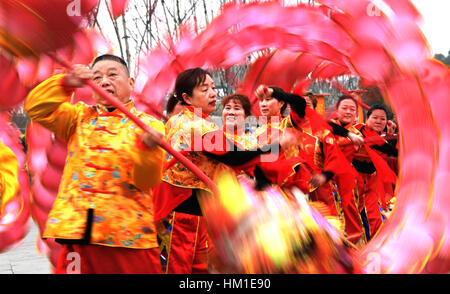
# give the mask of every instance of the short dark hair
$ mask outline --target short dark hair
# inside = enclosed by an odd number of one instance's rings
[[[232,94],[225,96],[221,101],[221,103],[222,107],[226,107],[224,106],[229,103],[230,100],[234,100],[239,102],[242,106],[244,110],[245,114],[246,117],[251,115],[251,104],[249,99],[246,95],[238,94]]]
[[[182,96],[183,92],[190,96],[192,96],[194,88],[202,84],[206,79],[206,75],[212,76],[209,72],[201,68],[197,67],[197,68],[188,69],[180,73],[177,77],[175,83],[175,87],[174,92],[172,96],[175,96],[179,100],[180,100],[182,105],[187,105]]]
[[[341,97],[340,95],[336,104],[336,111],[339,107],[340,103],[344,100],[348,99],[352,100],[355,104],[356,107],[358,107],[358,103],[356,99],[349,95],[341,95]]]
[[[288,103],[284,101],[283,100],[284,104],[281,108],[280,111],[280,115],[281,113],[282,117],[287,108],[288,104]],[[275,89],[280,91],[285,92],[283,89],[277,86],[269,86],[270,88]],[[283,101],[281,100],[280,100],[274,97],[271,98],[273,98],[278,100],[279,101]]]
[[[313,105],[314,110],[316,108],[318,103],[317,98],[314,94],[315,93],[310,92],[306,92],[302,95],[305,97],[309,97]]]
[[[113,55],[109,54],[105,54],[97,57],[95,59],[92,63],[91,65],[91,69],[97,63],[104,60],[111,60],[119,63],[123,65],[125,68],[128,75],[130,74],[128,66],[125,60],[118,56]]]
[[[176,105],[181,101],[176,98],[178,97],[172,96],[171,95],[167,101],[166,108],[166,113],[169,115],[173,112],[176,106]]]
[[[374,110],[382,110],[384,111],[386,115],[386,119],[389,119],[389,114],[390,114],[386,106],[385,106],[381,104],[375,104],[370,107],[370,108],[367,112],[366,118],[369,118],[371,114],[372,114]]]

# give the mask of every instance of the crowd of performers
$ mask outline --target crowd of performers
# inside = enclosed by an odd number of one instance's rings
[[[211,74],[200,68],[187,69],[177,76],[173,93],[167,103],[168,121],[164,122],[136,109],[131,95],[134,84],[126,63],[120,58],[112,55],[101,55],[89,66],[77,65],[67,73],[54,76],[43,82],[30,92],[25,102],[24,109],[30,118],[53,132],[67,143],[67,159],[58,193],[47,221],[43,238],[55,238],[63,247],[54,273],[65,273],[71,261],[65,257],[71,252],[77,252],[81,258],[81,273],[214,273],[215,256],[213,243],[209,237],[199,198],[201,194],[211,193],[211,189],[192,172],[158,146],[158,140],[163,139],[193,162],[200,170],[213,180],[223,172],[231,172],[237,177],[245,177],[253,183],[256,190],[263,190],[269,186],[301,189],[308,201],[326,204],[326,213],[338,220],[337,228],[356,250],[372,239],[382,225],[394,204],[396,161],[389,160],[397,155],[397,141],[385,136],[395,132],[396,125],[388,119],[388,111],[384,106],[374,105],[367,113],[366,123],[358,123],[358,101],[352,96],[340,96],[332,119],[328,119],[314,111],[315,95],[295,95],[273,85],[260,85],[256,90],[262,119],[256,128],[248,123],[252,106],[248,97],[235,93],[221,99],[223,127],[216,125],[209,116],[217,109],[218,96]],[[91,79],[119,100],[134,114],[153,129],[145,132],[95,92],[93,106],[82,103],[71,104],[70,99],[75,89],[83,86],[87,79]],[[2,208],[8,200],[7,185],[15,181],[3,169],[14,170],[18,167],[2,159],[0,183]],[[1,158],[11,154],[2,147]]]

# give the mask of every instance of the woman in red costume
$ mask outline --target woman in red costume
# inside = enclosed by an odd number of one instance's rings
[[[336,173],[340,172],[340,160],[338,147],[335,143],[335,139],[327,125],[318,123],[313,117],[313,110],[306,107],[306,102],[304,98],[297,95],[285,92],[281,88],[275,87],[267,87],[262,85],[256,90],[256,94],[260,100],[260,108],[263,115],[270,117],[270,121],[257,130],[258,138],[259,141],[268,139],[269,143],[277,134],[290,132],[294,141],[289,149],[285,150],[284,154],[287,159],[300,156],[305,159],[310,171],[313,175],[309,181],[310,189],[309,194],[312,201],[320,201],[325,203],[330,211],[331,215],[338,216],[339,206],[338,199],[335,199],[330,181]],[[288,104],[291,110],[290,115],[282,119],[282,114]]]
[[[389,166],[386,161],[388,156],[397,157],[398,153],[396,146],[385,140],[381,135],[387,124],[387,109],[381,105],[373,105],[367,113],[366,124],[359,124],[355,126],[366,140],[371,142],[366,144],[365,148],[361,153],[356,155],[352,162],[354,167],[359,173],[362,179],[358,184],[359,190],[359,196],[360,210],[367,219],[368,228],[370,233],[370,238],[373,238],[381,226],[384,220],[382,214],[382,210],[386,211],[389,200],[386,193],[389,192],[389,198],[392,197],[392,187],[396,182],[396,175]]]
[[[355,99],[350,96],[343,95],[339,97],[336,107],[336,119],[332,119],[328,122],[333,129],[337,142],[349,163],[351,163],[355,152],[363,145],[363,139],[361,133],[355,128],[354,123],[356,120],[358,105]],[[366,243],[369,232],[364,232],[364,228],[358,207],[358,190],[356,182],[357,181],[356,172],[353,176],[350,172],[349,174],[337,176],[335,179],[341,199],[345,223],[345,227],[349,240],[358,245],[362,245]],[[349,168],[354,169],[351,166]]]

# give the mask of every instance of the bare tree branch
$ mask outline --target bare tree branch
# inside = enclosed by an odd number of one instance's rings
[[[122,44],[121,37],[117,21],[114,17],[112,13],[111,9],[112,8],[107,5],[106,4],[110,19],[113,25],[115,33],[118,43],[122,59],[123,57],[124,59],[124,54]]]
[[[127,64],[130,64],[131,60],[131,57],[129,47],[129,37],[127,33],[128,30],[127,29],[126,23],[125,14],[121,16],[124,35],[123,37],[125,45],[125,58],[127,62]]]

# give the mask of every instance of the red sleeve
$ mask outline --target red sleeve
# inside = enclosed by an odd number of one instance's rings
[[[380,195],[380,199],[383,209],[386,209],[386,202],[384,188],[384,184],[391,184],[391,185],[396,183],[397,177],[393,170],[389,166],[385,160],[367,145],[364,146],[371,160],[375,167],[377,174],[377,184],[380,191],[377,195]]]
[[[280,155],[277,161],[273,162],[262,162],[258,163],[258,165],[264,173],[265,176],[273,183],[281,186],[285,180],[296,172],[295,167],[301,164],[305,163],[303,159],[299,157],[294,157],[287,159],[283,156]]]
[[[366,140],[369,145],[381,145],[385,143],[387,141],[381,137],[377,132],[371,130],[363,124],[358,124],[354,126],[360,131],[364,138],[369,139],[370,137],[370,140]]]
[[[339,147],[336,140],[332,134],[328,134],[322,138],[322,142],[324,158],[324,164],[323,171],[327,171],[336,174],[342,174],[353,173],[355,177],[357,174],[356,172]]]
[[[324,159],[324,163],[323,170],[331,172],[335,174],[339,173],[340,161],[340,150],[333,135],[329,134],[322,138],[322,142]]]
[[[154,217],[155,223],[167,216],[174,209],[180,204],[187,199],[192,196],[193,191],[192,189],[179,187],[172,185],[164,181],[162,181],[159,185],[153,188],[152,193],[153,193]]]

